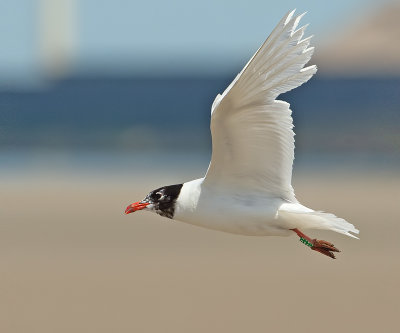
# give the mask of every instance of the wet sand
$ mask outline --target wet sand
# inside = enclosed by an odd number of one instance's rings
[[[334,243],[342,252],[335,261],[308,249],[294,237],[282,238],[245,237],[215,232],[172,221],[148,213],[122,214],[126,205],[141,198],[150,190],[162,184],[158,178],[145,185],[139,183],[139,178],[92,177],[84,178],[55,175],[45,177],[38,175],[3,179],[0,194],[0,332],[36,332],[174,332],[325,332],[397,332],[400,303],[400,226],[399,219],[400,179],[393,175],[355,174],[349,176],[299,173],[294,182],[299,201],[313,208],[332,212],[354,223],[361,231],[359,241],[335,233],[310,230],[308,234]],[[168,179],[165,184],[176,181]]]

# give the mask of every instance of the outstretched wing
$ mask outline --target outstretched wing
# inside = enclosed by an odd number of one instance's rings
[[[212,158],[203,184],[234,190],[280,197],[293,202],[296,201],[291,183],[292,168],[294,156],[294,134],[290,107],[288,103],[276,100],[277,96],[299,86],[309,80],[316,71],[316,66],[304,67],[311,57],[314,49],[309,47],[311,37],[302,39],[306,26],[297,29],[298,23],[304,14],[294,17],[294,10],[281,20],[271,34],[229,86],[222,95],[218,95],[213,103],[211,119],[212,147]]]

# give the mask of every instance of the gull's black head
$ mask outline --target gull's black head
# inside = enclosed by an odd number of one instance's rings
[[[126,208],[125,213],[128,214],[136,211],[145,209],[146,210],[154,211],[158,214],[165,217],[172,218],[174,214],[175,208],[175,203],[180,193],[183,184],[179,184],[175,185],[165,186],[152,191],[141,201],[133,203]]]

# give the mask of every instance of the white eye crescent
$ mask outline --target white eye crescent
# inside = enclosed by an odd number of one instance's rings
[[[159,200],[164,198],[166,196],[161,192],[156,192],[156,199]]]

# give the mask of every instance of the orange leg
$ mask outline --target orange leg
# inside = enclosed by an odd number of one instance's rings
[[[340,252],[333,244],[323,240],[312,239],[306,235],[296,228],[290,230],[294,231],[300,238],[300,241],[311,248],[311,249],[321,253],[332,258],[333,259],[335,259],[335,255],[331,252]]]

